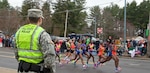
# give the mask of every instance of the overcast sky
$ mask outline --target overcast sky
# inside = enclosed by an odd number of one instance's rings
[[[100,7],[104,7],[110,5],[111,2],[114,2],[112,3],[117,4],[121,7],[125,6],[124,5],[124,2],[125,0],[86,0],[86,7],[91,7],[92,6],[99,5]],[[7,1],[11,4],[9,5],[16,7],[17,6],[21,7],[22,4],[24,0],[9,0]],[[138,4],[144,0],[135,0]],[[134,0],[126,0],[126,1],[130,3],[131,2]],[[42,0],[45,1],[47,0]],[[53,0],[53,1],[54,1],[55,0]]]

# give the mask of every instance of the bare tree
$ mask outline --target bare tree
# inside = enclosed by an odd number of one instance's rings
[[[19,27],[20,21],[20,17],[18,15],[18,11],[14,9],[9,9],[11,10],[6,9],[2,9],[4,10],[0,11],[0,28],[6,35],[10,35],[14,34],[18,27]]]

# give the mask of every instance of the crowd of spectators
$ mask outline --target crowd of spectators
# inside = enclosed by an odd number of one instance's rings
[[[0,47],[14,47],[14,36],[10,36],[6,35],[8,36],[3,37],[5,36],[0,36]]]
[[[131,39],[133,40],[127,40],[127,45],[128,53],[132,55],[130,56],[133,57],[136,55],[140,55],[142,56],[146,55],[147,49],[147,41],[143,40],[145,39],[139,40]]]

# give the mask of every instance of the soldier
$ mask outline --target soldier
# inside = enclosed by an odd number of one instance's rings
[[[29,9],[27,19],[28,17],[29,24],[27,24],[21,27],[16,33],[15,40],[16,48],[17,48],[15,52],[16,59],[18,60],[19,64],[18,69],[18,73],[54,73],[55,71],[56,66],[55,63],[55,56],[56,56],[54,48],[54,44],[51,39],[48,33],[41,27],[39,26],[41,25],[44,18],[42,15],[43,15],[43,12],[39,9]]]

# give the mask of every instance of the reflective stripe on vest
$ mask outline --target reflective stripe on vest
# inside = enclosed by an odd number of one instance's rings
[[[32,24],[27,24],[29,25],[26,25],[22,27],[17,31],[16,36],[16,47],[18,48],[18,52],[19,60],[21,60],[31,63],[36,63],[34,64],[39,63],[43,60],[43,55],[41,51],[40,52],[39,38],[40,34],[44,31],[44,29],[36,25]]]

